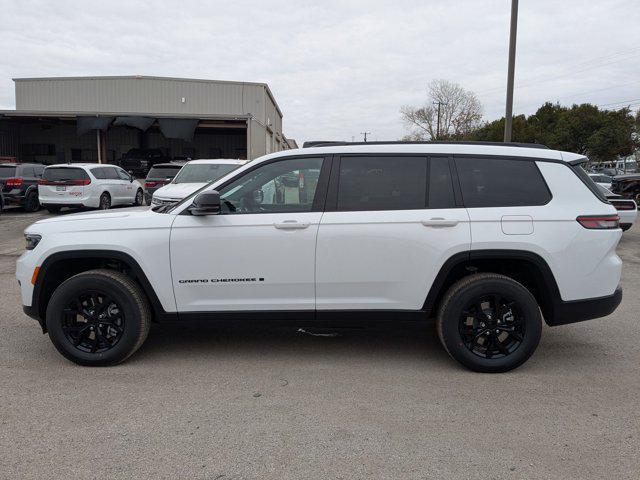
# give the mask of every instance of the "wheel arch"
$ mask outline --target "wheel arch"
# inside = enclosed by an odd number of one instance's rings
[[[493,250],[473,250],[456,254],[446,260],[437,275],[427,295],[422,309],[430,316],[436,311],[444,295],[451,285],[461,278],[472,273],[483,272],[499,273],[508,276],[521,283],[534,295],[542,311],[545,321],[550,324],[554,324],[555,307],[561,299],[557,283],[551,269],[545,259],[533,252],[521,250],[497,249]]]
[[[33,292],[32,303],[34,313],[38,314],[38,319],[43,328],[46,315],[46,309],[51,295],[60,284],[73,275],[96,268],[106,268],[124,272],[140,285],[150,304],[156,321],[167,320],[176,315],[165,311],[154,289],[140,265],[132,256],[124,252],[115,250],[75,250],[69,251],[57,252],[47,257],[40,267]]]

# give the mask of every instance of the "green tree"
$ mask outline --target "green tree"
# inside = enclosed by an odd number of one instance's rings
[[[567,107],[546,102],[533,114],[528,117],[521,115],[514,117],[512,139],[516,142],[538,143],[547,145],[551,148],[585,154],[595,162],[612,161],[618,157],[632,154],[640,145],[640,112],[635,116],[626,108],[614,111],[598,109],[596,105],[584,104]],[[504,118],[486,123],[465,137],[471,140],[494,141],[502,141],[504,129]]]

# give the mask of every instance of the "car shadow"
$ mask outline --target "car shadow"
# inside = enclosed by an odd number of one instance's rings
[[[273,359],[296,361],[301,358],[357,357],[361,360],[379,360],[381,355],[400,359],[412,358],[435,364],[455,365],[440,345],[433,322],[421,322],[397,325],[392,323],[370,327],[334,328],[315,328],[300,326],[295,323],[274,325],[242,323],[228,324],[190,322],[185,324],[153,324],[147,339],[139,351],[130,361],[170,363],[182,358],[202,357],[203,361],[213,356],[218,360],[228,360],[268,355]]]

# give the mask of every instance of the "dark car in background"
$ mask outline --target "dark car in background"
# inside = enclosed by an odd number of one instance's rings
[[[622,197],[635,200],[636,202],[640,202],[640,174],[625,174],[613,176],[613,178],[611,190],[615,193],[621,195]]]
[[[169,161],[169,159],[161,149],[151,149],[133,148],[126,152],[120,160],[120,166],[126,170],[136,175],[146,175],[151,168],[157,164]]]
[[[31,212],[37,211],[40,207],[38,196],[38,182],[42,177],[44,165],[31,163],[5,163],[0,165],[0,189],[2,192],[4,206],[15,205],[22,206],[26,211]]]
[[[178,161],[174,162],[157,164],[150,169],[145,180],[144,186],[145,190],[145,203],[150,206],[153,194],[157,189],[171,182],[171,181],[180,170],[185,163],[184,161]]]

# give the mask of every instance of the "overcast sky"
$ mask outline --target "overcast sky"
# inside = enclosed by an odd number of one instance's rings
[[[440,78],[454,81],[479,94],[487,121],[503,115],[506,77],[510,0],[278,1],[115,1],[52,1],[0,0],[2,27],[0,31],[0,108],[15,108],[13,77],[47,76],[122,75],[151,75],[268,82],[284,115],[284,134],[297,140],[361,138],[360,132],[370,131],[372,139],[385,140],[398,139],[406,132],[399,115],[400,106],[425,103],[427,82]],[[563,103],[588,102],[615,107],[628,103],[640,106],[640,4],[635,0],[520,0],[514,113],[532,113],[545,99]]]

